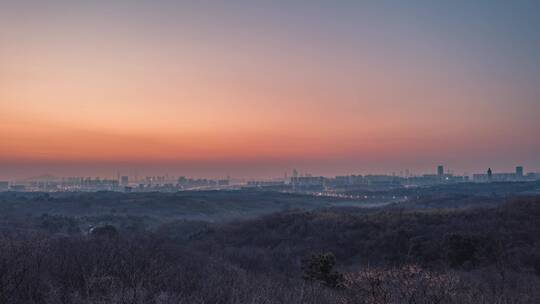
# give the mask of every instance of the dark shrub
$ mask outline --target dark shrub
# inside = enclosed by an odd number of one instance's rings
[[[341,283],[343,278],[342,274],[338,273],[339,272],[332,270],[335,265],[336,261],[335,257],[333,253],[327,253],[323,254],[312,255],[310,258],[303,260],[304,279],[312,281],[317,281],[322,283],[330,287],[339,287]]]

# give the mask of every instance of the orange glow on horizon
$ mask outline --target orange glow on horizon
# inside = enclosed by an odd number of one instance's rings
[[[524,158],[534,165],[540,150],[538,138],[540,104],[535,65],[524,65],[514,48],[494,48],[482,31],[473,40],[453,26],[450,35],[441,29],[445,24],[428,28],[415,14],[394,19],[394,9],[377,8],[345,9],[332,6],[322,9],[314,3],[314,10],[285,10],[277,6],[263,12],[256,6],[242,11],[230,3],[212,9],[194,4],[152,3],[154,10],[141,3],[128,5],[88,3],[86,8],[74,2],[49,6],[37,3],[37,7],[13,4],[15,13],[0,13],[0,165],[21,162],[142,162],[146,163],[207,162],[237,163],[241,161],[267,163],[307,161],[323,163],[341,159],[353,171],[361,159],[378,165],[385,162],[400,165],[411,158],[426,161],[484,159],[486,153],[509,164]]]

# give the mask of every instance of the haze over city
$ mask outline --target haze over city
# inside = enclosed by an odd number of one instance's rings
[[[337,4],[331,1],[231,1],[210,3],[198,1],[1,1],[0,7],[0,178],[5,179],[50,174],[60,176],[114,176],[118,170],[131,175],[171,174],[204,177],[279,177],[295,168],[318,175],[389,173],[407,170],[418,173],[433,172],[436,164],[443,164],[458,174],[484,172],[489,166],[498,171],[511,171],[520,164],[532,172],[540,170],[540,60],[539,1],[344,1]]]

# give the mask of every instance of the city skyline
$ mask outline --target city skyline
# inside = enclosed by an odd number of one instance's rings
[[[188,178],[217,180],[222,179],[243,181],[258,180],[289,180],[296,175],[302,177],[324,177],[329,178],[341,176],[392,176],[405,178],[412,177],[436,177],[450,176],[471,178],[475,176],[485,175],[491,171],[496,175],[504,175],[513,174],[519,177],[525,177],[528,175],[540,176],[540,172],[526,168],[521,165],[515,166],[510,170],[503,170],[490,167],[483,170],[470,172],[458,172],[452,168],[439,164],[426,171],[414,171],[408,168],[403,170],[395,171],[377,171],[373,172],[363,171],[329,174],[319,174],[310,170],[300,171],[296,168],[281,171],[281,175],[267,176],[232,176],[228,174],[212,176],[206,175],[191,175],[184,172],[175,173],[163,172],[154,172],[151,174],[146,174],[137,170],[118,171],[108,174],[93,174],[56,175],[47,173],[43,173],[31,176],[12,176],[0,178],[0,180],[13,182],[22,181],[37,181],[58,180],[74,178],[83,179],[93,179],[114,180],[123,185],[128,177],[131,182],[144,181],[150,179],[156,179],[162,181],[175,181],[179,178]]]
[[[458,187],[468,184],[500,183],[500,185],[533,185],[540,181],[540,172],[526,172],[523,166],[516,166],[514,172],[495,172],[489,167],[485,172],[462,175],[457,175],[443,165],[437,165],[435,173],[431,172],[416,174],[408,170],[390,174],[352,174],[332,176],[313,175],[307,172],[300,172],[296,169],[285,173],[282,177],[268,179],[241,178],[228,176],[224,178],[195,178],[188,176],[161,175],[153,176],[126,175],[120,172],[114,177],[86,177],[82,176],[60,177],[47,175],[10,181],[0,180],[0,192],[8,191],[21,192],[72,192],[77,191],[88,192],[109,191],[130,193],[135,192],[165,192],[218,190],[257,190],[276,191],[284,193],[302,193],[310,195],[336,197],[356,199],[368,199],[367,195],[350,195],[346,193],[347,189],[363,189],[363,191],[422,188],[445,185]],[[408,199],[405,195],[402,199]]]
[[[202,177],[237,176],[259,178],[279,176],[295,168],[318,175],[339,175],[357,173],[432,172],[434,164],[444,164],[458,174],[480,172],[490,167],[495,171],[512,171],[518,164],[533,172],[540,172],[540,55],[536,51],[540,46],[539,1],[379,1],[343,2],[338,5],[331,1],[241,1],[213,2],[156,0],[94,2],[21,0],[1,2],[0,13],[0,179],[29,177],[44,174],[63,176],[113,176],[118,170],[143,176],[164,173]]]

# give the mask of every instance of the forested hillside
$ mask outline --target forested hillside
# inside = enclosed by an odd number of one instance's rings
[[[64,215],[29,215],[11,218],[4,216],[0,239],[0,303],[316,303],[539,303],[540,293],[540,197],[513,198],[498,207],[488,208],[438,209],[327,207],[282,211],[256,218],[212,223],[207,221],[175,220],[156,222],[155,226],[134,228],[141,217],[133,216],[83,230],[79,222],[85,217]],[[164,208],[158,203],[155,208]]]

